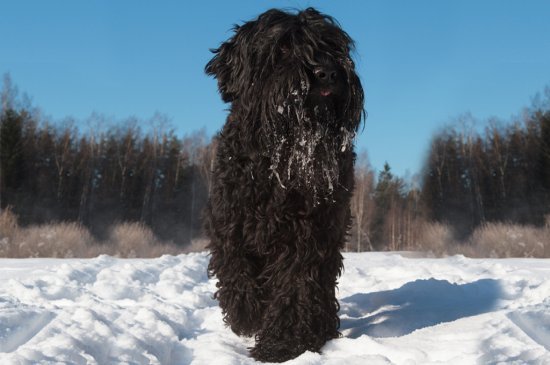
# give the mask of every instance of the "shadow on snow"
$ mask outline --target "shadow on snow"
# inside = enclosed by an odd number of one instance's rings
[[[445,280],[432,279],[418,280],[408,283],[397,289],[367,294],[363,293],[355,294],[342,300],[340,313],[341,321],[341,330],[345,337],[357,338],[364,334],[374,337],[394,337],[409,334],[416,330],[459,319],[489,312],[495,308],[498,301],[501,297],[501,287],[499,281],[490,279],[484,279],[474,282],[460,285],[451,283]]]

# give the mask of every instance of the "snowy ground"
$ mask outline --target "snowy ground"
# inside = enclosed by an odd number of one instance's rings
[[[147,260],[135,259],[117,259],[105,256],[90,260],[54,259],[0,260],[0,364],[253,364],[246,351],[253,341],[235,336],[222,323],[220,311],[212,297],[216,282],[206,277],[207,254],[201,253]],[[399,254],[366,253],[345,255],[345,273],[341,279],[339,292],[343,338],[327,342],[322,354],[306,353],[288,364],[550,364],[550,260],[508,259],[471,260],[460,256],[443,259],[406,258]]]

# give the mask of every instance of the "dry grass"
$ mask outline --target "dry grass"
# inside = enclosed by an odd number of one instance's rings
[[[86,257],[88,254],[88,248],[92,246],[94,241],[87,229],[75,223],[63,223],[52,224],[35,226],[19,229],[11,246],[13,252],[11,256],[24,257]]]
[[[26,227],[20,227],[12,210],[8,207],[0,212],[0,257],[95,257],[101,254],[105,254],[120,257],[156,257],[166,254],[176,255],[182,253],[204,251],[208,242],[205,238],[192,241],[190,245],[181,248],[170,242],[161,242],[148,227],[140,223],[130,222],[121,223],[113,226],[107,240],[103,242],[97,242],[86,228],[76,223],[65,222]],[[550,257],[550,214],[546,219],[546,225],[542,227],[525,226],[508,223],[488,223],[478,228],[466,243],[459,243],[453,237],[452,230],[449,226],[439,223],[421,223],[416,245],[411,249],[432,256],[443,256],[461,254],[471,257]]]
[[[199,252],[206,251],[207,249],[207,245],[209,242],[209,240],[205,238],[198,238],[193,240],[192,240],[190,245],[184,247],[184,253],[195,252]]]
[[[165,254],[175,255],[186,252],[205,251],[206,240],[195,240],[189,246],[179,247],[170,242],[162,242],[156,238],[151,229],[140,223],[130,222],[121,223],[113,226],[107,240],[103,242],[97,242],[87,229],[81,225],[71,222],[52,223],[27,227],[19,227],[17,223],[17,216],[9,209],[5,209],[0,214],[0,257],[26,258],[31,257],[59,257],[70,258],[75,257],[84,258],[95,257],[101,254],[127,258],[144,257],[158,257]]]
[[[460,254],[470,257],[491,257],[498,258],[521,257],[544,258],[550,257],[550,223],[548,219],[545,227],[537,227],[507,223],[488,223],[476,229],[467,242],[457,242],[453,237],[451,227],[438,223],[425,223],[422,227],[416,250],[440,257],[451,255]]]
[[[550,256],[550,227],[545,227],[541,228],[530,226],[526,226],[507,223],[489,223],[475,230],[470,240],[472,244],[476,246],[479,257],[536,257],[541,258]]]
[[[156,238],[151,229],[141,223],[133,222],[127,222],[116,225],[112,228],[106,246],[113,250],[109,253],[118,257],[127,257],[131,258],[138,257],[157,257],[166,254],[170,254],[175,255],[181,253],[182,249],[177,247],[171,243],[162,243]]]
[[[413,248],[417,250],[430,252],[439,256],[444,255],[448,253],[448,248],[456,245],[451,228],[445,224],[434,222],[423,222],[421,226],[420,232],[417,239],[417,246]]]
[[[8,207],[0,211],[0,257],[8,257],[10,253],[13,242],[16,235],[19,230],[19,227],[17,221],[18,217],[13,212],[9,206]]]
[[[452,228],[448,225],[436,222],[423,222],[421,224],[417,240],[417,244],[413,249],[417,251],[422,252],[427,256],[443,257],[447,256],[460,254],[471,257],[476,257],[475,248],[468,243],[464,243],[460,242],[454,238],[454,234]]]
[[[0,239],[7,238],[12,238],[18,230],[18,218],[16,214],[12,210],[10,206],[9,206],[3,210],[0,209]]]

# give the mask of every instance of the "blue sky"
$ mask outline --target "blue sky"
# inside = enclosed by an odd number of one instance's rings
[[[217,95],[216,82],[203,73],[204,66],[211,56],[210,50],[228,38],[233,24],[248,20],[271,7],[300,8],[312,6],[335,17],[357,43],[356,63],[365,91],[368,116],[364,130],[357,140],[357,151],[366,150],[373,166],[379,170],[387,160],[396,174],[419,173],[432,134],[467,111],[480,120],[494,116],[505,120],[530,104],[531,98],[550,83],[550,31],[548,27],[549,1],[464,0],[460,1],[344,1],[256,1],[136,1],[0,0],[0,73],[9,72],[14,83],[55,121],[71,115],[82,122],[95,111],[119,119],[131,116],[147,119],[158,111],[170,117],[172,125],[180,135],[204,128],[213,135],[225,121],[226,107]]]

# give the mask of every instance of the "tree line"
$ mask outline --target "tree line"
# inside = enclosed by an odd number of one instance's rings
[[[366,158],[360,156],[356,168],[356,188],[352,203],[354,221],[348,246],[349,250],[401,250],[422,249],[428,246],[430,227],[437,223],[450,228],[450,237],[436,236],[437,240],[445,240],[454,244],[467,244],[475,230],[486,226],[490,223],[501,223],[550,228],[550,88],[546,87],[544,95],[536,95],[532,106],[508,122],[493,119],[480,123],[469,114],[465,114],[433,136],[423,169],[419,175],[407,180],[393,175],[388,164],[378,174],[370,167]]]
[[[527,109],[522,117],[511,124],[503,124],[491,119],[482,134],[469,127],[447,129],[435,136],[431,143],[429,157],[424,171],[423,201],[426,206],[429,219],[451,223],[459,239],[466,237],[477,227],[488,222],[512,222],[527,225],[542,226],[545,222],[545,218],[550,212],[550,109],[537,109],[529,111]],[[461,126],[468,126],[468,115],[461,122]]]
[[[77,221],[99,238],[106,235],[113,224],[124,222],[140,222],[150,227],[160,239],[184,245],[201,235],[201,213],[206,204],[211,182],[210,172],[215,151],[215,142],[202,131],[180,137],[169,127],[168,117],[157,114],[147,120],[131,118],[115,123],[100,114],[94,114],[85,121],[89,129],[84,133],[79,131],[74,120],[67,119],[60,123],[48,123],[38,110],[19,97],[9,77],[5,75],[0,113],[0,208],[12,207],[23,226],[54,221]],[[365,152],[358,155],[356,166],[356,185],[351,208],[354,219],[347,245],[348,251],[421,249],[425,235],[425,227],[432,222],[440,222],[451,226],[456,240],[464,240],[478,227],[488,222],[511,222],[541,226],[550,211],[550,90],[545,100],[526,111],[511,124],[490,120],[483,131],[474,127],[473,117],[466,115],[459,118],[458,122],[433,136],[423,171],[419,175],[406,179],[394,175],[388,163],[379,173],[371,167]],[[149,126],[145,132],[140,126]]]
[[[36,224],[54,221],[76,221],[84,225],[96,236],[103,237],[114,223],[137,221],[149,225],[159,238],[185,244],[201,234],[200,213],[206,202],[209,188],[209,166],[214,148],[203,131],[180,138],[169,128],[167,118],[159,113],[144,122],[132,117],[114,125],[104,116],[95,113],[86,121],[89,131],[80,134],[74,120],[68,119],[55,125],[40,119],[40,113],[19,101],[9,78],[5,76],[0,119],[0,207],[11,206],[22,225]],[[145,134],[138,125],[148,125],[151,129]]]

